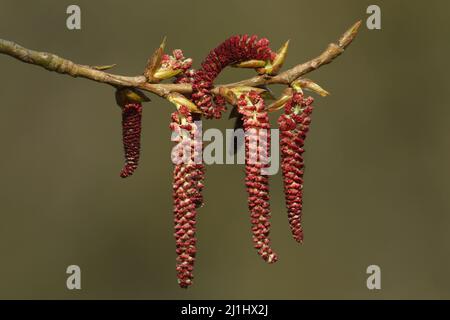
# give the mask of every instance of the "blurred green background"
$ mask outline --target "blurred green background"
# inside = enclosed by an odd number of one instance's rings
[[[0,209],[0,298],[173,299],[339,299],[450,298],[450,147],[450,113],[448,93],[449,1],[237,1],[12,1],[0,0],[0,37],[37,50],[52,52],[80,63],[94,65],[117,63],[115,74],[140,75],[149,55],[166,35],[169,49],[180,48],[198,65],[207,52],[233,33],[253,33],[270,38],[273,50],[291,38],[286,68],[314,57],[358,19],[367,19],[366,9],[371,3],[382,6],[382,30],[369,31],[365,26],[348,50],[330,65],[308,75],[333,93],[330,97],[316,99],[311,132],[307,142],[304,211],[305,242],[302,247],[292,240],[286,216],[280,174],[271,178],[272,240],[280,259],[275,265],[264,264],[252,247],[242,165],[208,165],[205,193],[206,206],[198,212],[198,256],[193,287],[183,291],[176,283],[172,214],[169,116],[174,107],[156,96],[145,106],[141,166],[133,177],[123,180],[118,175],[123,162],[119,108],[115,105],[113,88],[82,79],[75,79],[21,63],[7,56],[0,55],[0,142],[1,150]],[[82,6],[82,31],[66,30],[66,7],[72,3]],[[74,263],[82,268],[82,291],[69,291],[66,287],[66,267]],[[374,263],[382,267],[382,290],[369,291],[366,287],[366,267]],[[226,69],[217,82],[229,82],[253,75],[249,70]],[[206,121],[203,128],[229,128],[234,124],[226,117],[219,121]],[[271,115],[274,126],[278,115]]]

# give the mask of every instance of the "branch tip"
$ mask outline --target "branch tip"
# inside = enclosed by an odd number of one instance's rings
[[[362,20],[359,20],[350,27],[341,37],[338,41],[338,46],[344,49],[350,45],[350,44],[356,36],[362,23]]]

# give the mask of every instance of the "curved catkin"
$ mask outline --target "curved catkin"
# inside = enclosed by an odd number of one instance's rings
[[[225,100],[222,99],[214,101],[210,91],[212,87],[214,80],[225,67],[231,64],[253,59],[262,60],[273,60],[276,54],[269,49],[269,41],[265,38],[258,39],[255,35],[251,36],[245,35],[235,35],[222,42],[219,46],[212,50],[201,64],[202,68],[195,72],[193,79],[193,92],[192,97],[193,101],[202,111],[206,118],[220,118],[222,113],[225,109]]]
[[[125,164],[120,174],[123,179],[133,174],[138,165],[140,154],[141,125],[142,115],[142,105],[139,103],[127,103],[122,108],[122,134],[125,157]]]
[[[291,99],[286,104],[284,114],[280,116],[278,120],[280,132],[280,146],[282,161],[281,165],[283,174],[284,190],[289,223],[293,237],[297,242],[302,243],[304,238],[303,234],[302,219],[304,161],[303,157],[304,149],[304,142],[307,136],[311,120],[310,118],[313,108],[312,106],[313,98],[309,97],[305,99],[301,93],[295,93]]]
[[[173,132],[177,133],[177,139],[175,140],[178,144],[172,156],[179,160],[175,164],[173,174],[173,197],[174,229],[174,235],[176,242],[176,254],[177,252],[176,266],[177,276],[180,287],[186,288],[193,283],[193,274],[196,252],[196,224],[197,208],[201,206],[203,201],[202,195],[203,183],[204,167],[202,163],[196,163],[199,148],[198,143],[202,143],[195,139],[197,132],[197,128],[189,111],[186,107],[181,106],[178,111],[172,114],[172,121],[170,127]]]
[[[270,149],[270,125],[267,112],[264,105],[264,100],[255,91],[251,91],[247,94],[242,94],[238,101],[238,110],[243,116],[243,125],[245,133],[246,184],[248,195],[248,205],[251,215],[253,246],[258,250],[258,254],[268,263],[272,263],[277,261],[277,256],[271,247],[269,235],[270,231],[270,215],[269,192],[268,177],[262,170],[268,167],[266,160]]]

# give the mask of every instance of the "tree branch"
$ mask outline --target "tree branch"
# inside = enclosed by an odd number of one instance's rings
[[[11,41],[0,39],[0,53],[13,57],[23,62],[43,67],[47,70],[69,75],[73,77],[80,77],[118,87],[132,87],[153,93],[162,97],[167,97],[170,93],[175,92],[183,94],[190,94],[193,87],[189,84],[150,83],[144,75],[134,76],[128,76],[118,75],[102,71],[102,69],[107,69],[112,66],[99,67],[78,64],[51,53],[35,51],[23,47]],[[215,94],[220,94],[219,92],[221,87],[247,86],[257,86],[273,84],[283,84],[288,85],[300,77],[322,66],[331,62],[343,52],[350,44],[356,36],[362,21],[358,21],[343,34],[337,43],[332,43],[317,57],[274,76],[264,75],[260,75],[234,83],[218,85],[211,91]]]

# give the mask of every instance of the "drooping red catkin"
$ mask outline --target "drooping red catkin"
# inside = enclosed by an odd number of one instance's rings
[[[204,165],[198,160],[198,153],[201,148],[201,140],[195,139],[198,133],[198,129],[187,107],[181,106],[178,111],[172,114],[171,130],[177,134],[176,142],[178,147],[174,150],[175,154],[172,154],[172,160],[176,161],[173,173],[173,207],[174,219],[177,260],[176,268],[179,287],[186,288],[193,283],[193,273],[196,251],[196,222],[197,208],[201,206],[203,201],[201,193],[203,186]]]
[[[201,64],[202,68],[197,71],[194,76],[192,100],[202,111],[206,118],[220,118],[222,113],[225,109],[225,101],[222,99],[214,101],[210,91],[213,85],[214,80],[225,67],[231,64],[253,59],[262,60],[273,60],[275,55],[269,47],[269,41],[265,38],[258,39],[258,37],[254,35],[250,37],[247,35],[236,35],[229,38],[212,50]]]
[[[280,133],[280,145],[282,161],[281,165],[282,169],[284,184],[284,190],[289,222],[292,234],[295,240],[301,244],[303,240],[302,214],[303,198],[303,189],[304,161],[303,157],[304,149],[304,142],[307,136],[311,119],[313,97],[304,98],[301,93],[295,93],[291,99],[285,104],[285,113],[278,118]]]
[[[251,215],[252,231],[254,246],[258,251],[258,254],[269,263],[277,262],[277,254],[271,249],[269,236],[270,230],[270,213],[269,194],[268,175],[264,174],[263,169],[268,167],[267,160],[270,148],[270,125],[267,112],[265,109],[264,101],[256,91],[251,91],[247,94],[244,94],[239,97],[238,104],[238,110],[243,116],[243,125],[245,133],[246,184],[248,195],[248,204]]]
[[[140,154],[141,125],[142,115],[142,105],[139,103],[126,103],[122,108],[122,134],[125,157],[125,164],[120,174],[121,178],[125,178],[133,174],[138,165]]]

